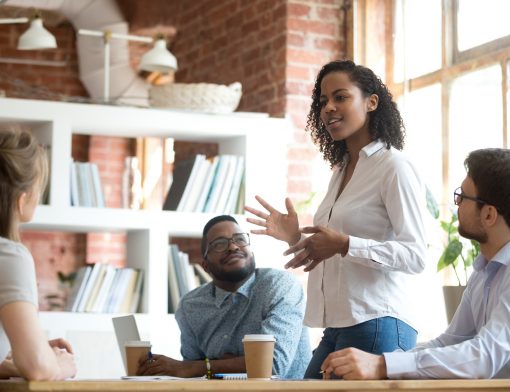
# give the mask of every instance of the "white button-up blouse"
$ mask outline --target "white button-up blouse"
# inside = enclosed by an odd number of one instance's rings
[[[412,325],[412,304],[409,298],[410,275],[419,273],[424,270],[426,254],[425,216],[426,196],[425,189],[414,167],[403,153],[393,148],[387,149],[382,141],[374,141],[362,149],[352,177],[336,201],[335,199],[345,171],[336,169],[333,173],[328,190],[314,217],[314,225],[321,225],[349,235],[349,249],[344,258],[339,253],[321,263],[309,273],[307,292],[308,297],[304,324],[313,327],[347,327],[379,317],[392,316]]]

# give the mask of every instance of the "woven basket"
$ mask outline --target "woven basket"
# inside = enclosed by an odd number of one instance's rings
[[[189,84],[181,83],[171,83],[159,86],[150,86],[149,95],[150,105],[154,107],[182,109],[214,113],[231,113],[237,108],[242,94],[242,86],[238,81],[227,86],[215,84],[203,83],[193,83]]]

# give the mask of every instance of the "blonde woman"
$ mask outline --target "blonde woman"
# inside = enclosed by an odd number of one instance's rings
[[[29,380],[58,380],[74,377],[76,370],[73,353],[70,344],[63,339],[47,340],[38,319],[36,278],[33,258],[27,248],[20,243],[19,224],[31,220],[47,178],[48,169],[44,151],[29,132],[15,128],[0,130],[0,362],[0,378],[23,377]]]

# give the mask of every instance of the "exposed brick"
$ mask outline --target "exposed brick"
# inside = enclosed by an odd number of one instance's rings
[[[310,16],[310,14],[312,9],[309,5],[296,3],[290,3],[287,8],[287,10],[289,18],[301,18],[306,16]]]
[[[156,33],[159,26],[176,27],[178,32],[171,42],[171,49],[179,61],[179,71],[175,74],[176,81],[186,83],[206,82],[227,84],[237,80],[243,84],[243,96],[238,110],[251,111],[264,111],[276,116],[289,115],[295,127],[294,144],[287,155],[290,160],[288,193],[296,201],[307,199],[311,190],[311,183],[296,181],[302,168],[309,164],[318,151],[304,131],[310,103],[310,95],[317,72],[324,63],[332,59],[341,57],[344,45],[342,16],[339,10],[344,0],[203,0],[176,2],[161,0],[142,1],[132,0],[118,2],[129,22],[133,34],[138,30]],[[49,99],[43,95],[37,95],[13,88],[11,81],[18,79],[31,86],[41,86],[53,93],[86,97],[87,93],[79,79],[77,55],[75,46],[76,34],[69,22],[49,29],[57,36],[59,48],[54,51],[23,53],[15,49],[17,38],[26,26],[0,26],[0,56],[68,61],[67,66],[61,68],[0,64],[0,88],[5,89],[8,96],[37,99]],[[108,142],[82,135],[74,135],[72,156],[78,160],[98,162],[108,207],[121,206],[121,176],[124,156],[132,154],[126,141]],[[85,236],[65,233],[49,233],[51,240],[45,239],[46,244],[52,241],[82,242],[81,248],[77,248],[74,254],[84,262],[86,257],[110,260],[115,263],[125,261],[125,248],[120,240],[113,241],[109,247],[105,247],[104,233],[96,233]],[[179,141],[176,145],[176,159],[184,159],[200,152],[213,156],[217,153],[217,144],[198,145]],[[130,63],[136,67],[148,47],[130,43]],[[37,240],[35,248],[36,260],[58,251],[42,248],[43,240]],[[53,278],[41,282],[44,293],[53,290],[58,286]],[[196,244],[187,245],[192,253],[196,251]],[[199,253],[191,259],[199,261]]]
[[[290,63],[299,63],[308,65],[323,64],[329,61],[330,57],[329,53],[325,51],[311,50],[300,50],[292,48],[287,48],[287,58]]]

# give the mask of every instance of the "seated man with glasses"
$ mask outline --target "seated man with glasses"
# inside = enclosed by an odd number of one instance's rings
[[[181,300],[175,316],[181,331],[181,353],[184,360],[180,361],[160,355],[153,355],[152,360],[142,360],[138,372],[142,375],[162,374],[183,377],[193,377],[218,373],[242,373],[246,372],[242,339],[245,334],[272,334],[276,339],[273,363],[273,373],[283,378],[302,378],[311,357],[311,352],[307,329],[303,325],[305,298],[301,285],[289,272],[266,268],[256,269],[253,254],[250,249],[250,236],[242,230],[233,217],[223,214],[212,219],[204,226],[201,248],[203,256],[202,266],[212,277],[213,281],[186,294]]]
[[[462,184],[454,193],[454,202],[458,207],[458,231],[463,237],[479,242],[481,253],[475,260],[473,266],[474,271],[469,280],[458,309],[446,331],[434,340],[421,344],[407,352],[396,352],[374,355],[352,348],[341,350],[329,355],[321,366],[327,379],[333,374],[346,379],[409,379],[432,378],[444,379],[457,378],[510,378],[510,149],[483,149],[471,152],[465,161],[467,175]]]

